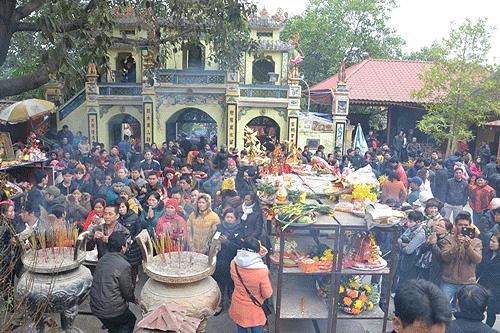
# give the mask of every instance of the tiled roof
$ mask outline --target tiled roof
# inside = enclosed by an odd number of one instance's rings
[[[349,91],[350,102],[367,104],[372,103],[408,103],[417,104],[420,102],[411,96],[412,91],[417,90],[422,87],[422,82],[419,77],[433,63],[421,61],[391,60],[381,59],[367,59],[346,69],[346,80]],[[331,91],[335,91],[338,80],[338,73],[333,76],[311,87],[311,100],[319,104],[331,104]]]
[[[151,24],[147,22],[144,18],[137,16],[133,15],[133,16],[122,15],[116,16],[118,15],[115,15],[112,20],[113,20],[113,24],[115,27],[124,28],[134,28],[139,26],[143,28],[147,28],[151,27]]]

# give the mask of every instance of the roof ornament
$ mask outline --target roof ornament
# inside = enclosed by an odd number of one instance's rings
[[[340,64],[339,77],[339,81],[342,82],[346,82],[346,76],[345,61],[342,61]]]
[[[267,10],[265,6],[264,6],[260,12],[260,14],[259,12],[260,16],[264,16],[267,17],[269,15]]]
[[[129,16],[130,17],[135,15],[134,7],[130,4],[129,4],[126,9],[125,16]]]
[[[285,22],[288,18],[288,13],[283,11],[283,9],[282,8],[278,8],[276,12],[272,17],[272,19],[278,22]]]

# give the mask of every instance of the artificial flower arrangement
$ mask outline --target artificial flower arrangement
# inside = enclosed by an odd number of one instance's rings
[[[380,290],[378,285],[376,284],[363,283],[362,278],[356,275],[357,276],[345,277],[342,280],[339,288],[339,299],[338,306],[340,310],[346,313],[354,315],[358,315],[364,311],[369,311],[373,310],[374,306],[378,304],[380,300]],[[318,296],[326,302],[329,299],[331,291],[331,276],[323,276],[321,277],[316,277],[316,289]]]
[[[375,304],[379,303],[380,295],[378,291],[378,286],[369,284],[363,282],[361,277],[356,275],[345,279],[341,284],[339,290],[339,309],[348,314],[357,315],[366,310],[370,311],[373,310]]]
[[[352,198],[355,200],[363,200],[367,199],[373,202],[377,202],[377,188],[368,184],[355,184],[352,193]]]
[[[309,255],[313,261],[317,263],[319,270],[324,271],[332,271],[334,262],[333,250],[325,244],[319,243],[310,251]]]

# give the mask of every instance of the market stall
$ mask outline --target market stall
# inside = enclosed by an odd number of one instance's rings
[[[10,146],[10,137],[7,135],[3,137],[3,143],[4,150],[0,145],[0,188],[4,191],[8,198],[16,203],[16,207],[21,207],[27,194],[35,183],[35,172],[40,169],[45,171],[48,176],[48,186],[54,183],[54,167],[45,165],[46,158],[43,152],[38,147],[36,137],[33,135],[28,138],[28,143],[26,147],[23,151],[19,151],[17,155],[4,148]]]
[[[271,161],[260,168],[260,178],[257,190],[266,223],[266,232],[269,237],[271,274],[274,292],[273,299],[275,310],[275,332],[280,332],[283,320],[312,320],[315,331],[320,332],[318,321],[323,319],[327,324],[327,332],[336,332],[337,321],[347,319],[371,319],[383,321],[383,332],[387,325],[387,306],[390,300],[390,288],[396,263],[397,225],[404,214],[385,205],[377,203],[377,196],[380,191],[380,183],[368,166],[354,172],[348,169],[342,173],[319,158],[306,165],[299,163],[294,146],[291,146],[286,160],[278,147],[272,155]],[[383,255],[374,236],[389,232],[392,246]],[[387,288],[382,296],[379,283],[372,283],[371,276],[381,276],[388,281]]]

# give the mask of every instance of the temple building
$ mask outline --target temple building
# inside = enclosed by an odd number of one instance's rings
[[[147,42],[147,24],[131,12],[115,12],[112,44],[109,50],[109,72],[99,75],[94,64],[89,64],[86,87],[59,108],[57,118],[57,128],[68,125],[73,132],[80,131],[89,137],[90,142],[102,142],[108,147],[121,141],[125,136],[133,138],[143,144],[160,143],[184,137],[196,141],[202,139],[218,145],[225,144],[229,147],[243,148],[243,130],[246,125],[258,130],[260,140],[270,136],[282,141],[297,142],[301,89],[299,79],[289,78],[289,54],[293,46],[279,39],[286,20],[286,14],[279,10],[272,17],[264,8],[260,13],[248,19],[252,38],[258,41],[258,57],[243,53],[239,72],[228,72],[220,69],[217,63],[210,61],[210,45],[189,43],[169,55],[162,65],[162,69],[156,72],[154,82],[147,79],[145,73],[151,69],[151,47]]]

